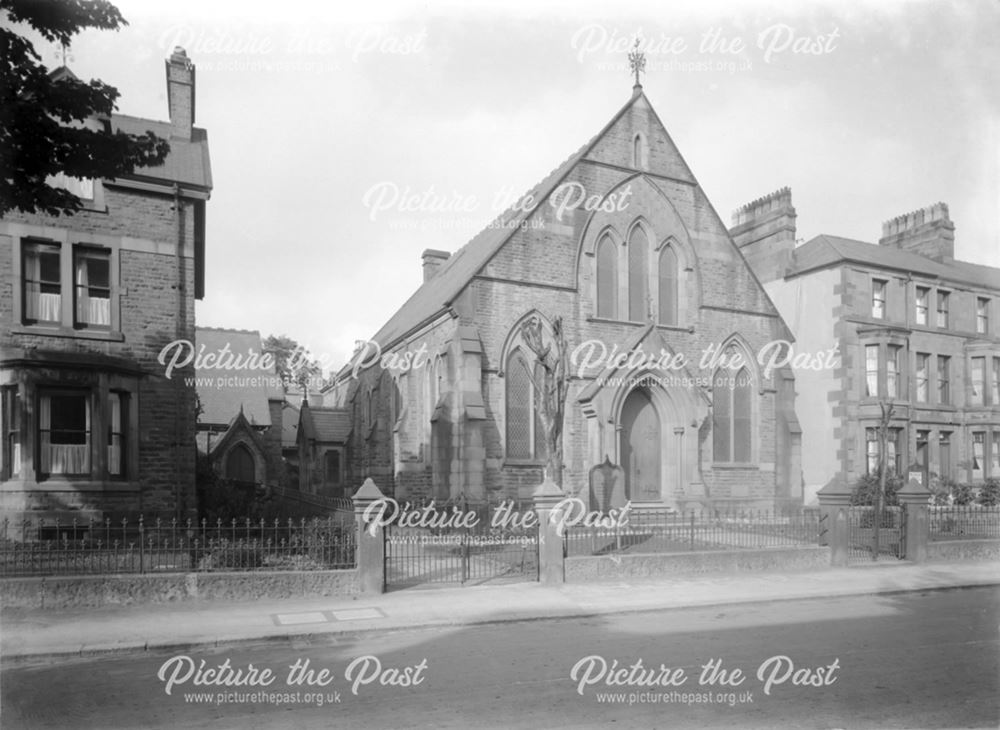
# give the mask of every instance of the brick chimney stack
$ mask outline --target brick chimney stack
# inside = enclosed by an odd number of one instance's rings
[[[427,249],[422,253],[423,271],[423,279],[425,283],[435,276],[439,268],[447,261],[450,256],[450,252],[431,249]]]
[[[741,207],[733,213],[730,234],[760,281],[766,283],[783,277],[791,258],[795,246],[796,224],[796,213],[792,204],[790,188],[785,187]]]
[[[169,115],[171,126],[171,137],[187,140],[191,140],[192,130],[195,119],[195,67],[188,58],[185,50],[178,45],[166,62],[166,71]]]
[[[950,260],[954,258],[954,224],[950,221],[948,208],[946,204],[940,202],[892,219],[883,223],[879,244],[917,253],[938,261]]]

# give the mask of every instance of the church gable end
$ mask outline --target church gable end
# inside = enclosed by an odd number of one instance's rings
[[[534,351],[520,345],[520,327],[533,318],[551,324],[560,321],[569,352],[588,347],[592,353],[627,353],[638,348],[652,358],[617,366],[606,360],[580,368],[572,362],[562,435],[563,488],[571,495],[586,495],[589,470],[608,459],[622,467],[624,497],[685,508],[729,502],[766,506],[779,495],[795,497],[797,485],[774,414],[793,411],[794,390],[778,392],[771,377],[763,378],[751,367],[730,372],[702,362],[704,352],[734,342],[749,360],[771,340],[787,337],[787,329],[640,89],[605,129],[537,186],[523,213],[509,212],[510,229],[479,236],[452,257],[429,283],[442,280],[450,289],[446,308],[410,313],[412,323],[427,322],[389,345],[392,351],[425,347],[428,364],[399,380],[400,415],[381,421],[356,408],[350,458],[353,483],[371,475],[403,497],[480,499],[486,496],[527,497],[542,479],[547,453],[536,397],[538,370]],[[663,355],[685,363],[672,371],[656,364]],[[377,372],[361,373],[361,388],[376,387]],[[715,375],[739,385],[735,390],[714,382]],[[378,390],[374,402],[388,404],[392,399]],[[406,306],[420,303],[419,292]]]

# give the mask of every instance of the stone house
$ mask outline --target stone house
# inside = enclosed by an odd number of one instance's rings
[[[13,212],[0,219],[0,406],[3,440],[0,452],[0,509],[4,518],[41,517],[63,521],[114,518],[127,514],[186,517],[195,515],[195,396],[190,365],[176,367],[168,376],[158,357],[171,342],[194,339],[194,301],[204,295],[205,213],[212,186],[206,131],[195,126],[195,67],[179,47],[165,63],[169,121],[158,121],[117,114],[90,123],[132,133],[151,131],[170,140],[171,152],[163,165],[117,179],[53,181],[72,186],[85,200],[85,208],[70,216],[54,217]]]
[[[947,206],[941,202],[886,221],[877,244],[824,234],[795,247],[795,212],[787,187],[739,209],[733,216],[732,235],[806,352],[837,347],[841,360],[838,368],[796,371],[803,450],[810,455],[803,468],[808,496],[835,479],[852,486],[861,475],[877,471],[879,445],[876,430],[881,417],[880,402],[893,402],[887,456],[889,467],[902,474],[917,466],[928,484],[932,476],[973,483],[1000,476],[1000,269],[954,259],[954,227]]]
[[[771,342],[791,335],[638,84],[633,94],[607,125],[511,208],[454,254],[430,249],[423,254],[424,283],[382,327],[324,392],[325,406],[348,411],[353,425],[346,446],[346,480],[355,487],[370,475],[384,491],[400,496],[442,499],[527,496],[542,479],[545,451],[535,398],[534,356],[526,341],[524,323],[536,323],[550,342],[556,317],[561,319],[570,355],[571,375],[563,434],[565,491],[587,498],[591,469],[606,460],[623,466],[614,499],[683,508],[707,504],[767,506],[801,499],[801,465],[793,372],[761,367],[756,355]]]

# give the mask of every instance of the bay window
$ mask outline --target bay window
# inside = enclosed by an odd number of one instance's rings
[[[21,469],[21,452],[20,441],[21,415],[21,400],[18,386],[4,386],[0,395],[2,399],[3,436],[2,461],[2,478],[7,479],[19,476]]]
[[[972,480],[979,480],[984,477],[985,463],[985,437],[986,435],[984,431],[977,431],[972,434],[973,438],[972,461]]]
[[[887,352],[886,377],[886,390],[888,398],[899,398],[900,392],[900,355],[902,347],[898,345],[887,345]]]
[[[40,454],[39,473],[44,476],[55,475],[82,476],[90,474],[91,413],[89,393],[64,391],[42,391],[39,396],[39,440]]]
[[[128,393],[111,392],[109,402],[109,413],[107,451],[107,466],[109,476],[121,478],[126,474],[125,459],[127,453],[126,442],[127,437]]]
[[[938,403],[944,405],[950,404],[950,380],[951,360],[950,356],[938,355],[937,360],[938,396]]]
[[[973,357],[971,360],[971,384],[972,388],[970,405],[975,405],[982,406],[986,404],[985,389],[985,357]]]
[[[866,396],[871,397],[877,397],[879,392],[878,386],[879,372],[879,345],[865,345],[865,351],[866,375],[865,379],[866,389]]]
[[[893,473],[897,474],[901,473],[902,465],[902,455],[900,444],[902,428],[889,428],[887,432],[886,445],[886,455],[885,466],[887,474]],[[868,474],[877,475],[879,471],[880,446],[878,433],[879,429],[875,427],[869,427],[865,429],[866,439],[866,468]]]

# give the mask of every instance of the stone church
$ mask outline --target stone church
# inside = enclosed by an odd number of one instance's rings
[[[638,83],[631,96],[601,131],[546,177],[518,204],[453,254],[428,249],[423,256],[424,283],[362,348],[323,395],[325,407],[345,412],[353,425],[341,444],[348,496],[368,476],[396,499],[525,498],[542,481],[546,452],[534,389],[535,355],[525,341],[524,322],[540,323],[545,338],[551,340],[553,323],[560,318],[567,345],[569,380],[563,431],[563,490],[594,502],[594,468],[607,463],[620,466],[601,487],[614,493],[597,501],[645,503],[685,509],[704,506],[767,507],[801,500],[800,430],[794,411],[794,379],[791,370],[762,368],[757,354],[774,340],[792,340],[791,335]]]

